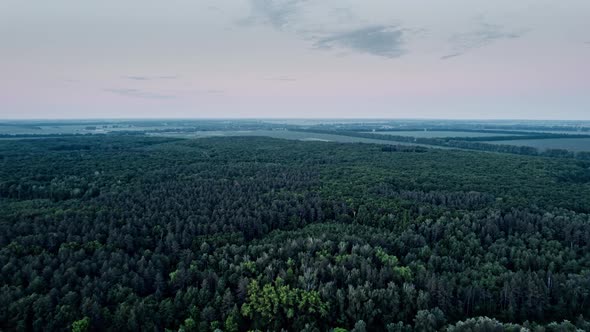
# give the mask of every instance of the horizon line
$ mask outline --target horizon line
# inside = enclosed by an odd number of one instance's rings
[[[522,118],[448,118],[426,117],[334,117],[119,117],[91,117],[85,118],[66,117],[62,118],[0,118],[0,122],[19,121],[89,121],[130,121],[145,120],[150,121],[173,120],[192,120],[196,121],[203,120],[218,120],[222,121],[235,120],[359,120],[380,121],[403,120],[410,120],[427,121],[431,120],[446,121],[533,121],[537,122],[542,121],[567,122],[590,122],[590,119],[558,119],[542,118],[538,119]]]

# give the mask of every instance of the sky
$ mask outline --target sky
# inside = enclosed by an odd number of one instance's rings
[[[0,119],[85,118],[410,118],[485,119],[590,119],[590,0],[422,0],[412,1],[390,0],[105,0],[97,1],[61,0],[44,1],[0,0]]]

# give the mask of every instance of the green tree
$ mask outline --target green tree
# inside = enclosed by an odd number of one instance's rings
[[[83,317],[85,318],[76,321],[72,323],[72,332],[87,332],[90,326],[90,318],[88,317]]]

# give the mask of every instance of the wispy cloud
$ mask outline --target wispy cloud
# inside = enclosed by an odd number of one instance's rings
[[[463,54],[461,53],[454,53],[446,55],[440,57],[441,60],[444,60],[460,56]]]
[[[205,90],[197,90],[193,91],[194,93],[203,94],[224,94],[225,92],[224,90],[218,89],[207,89]]]
[[[252,10],[250,16],[238,23],[243,24],[266,24],[278,30],[294,32],[302,38],[311,42],[316,50],[337,50],[341,55],[343,51],[351,51],[389,58],[396,58],[406,53],[402,46],[404,42],[403,38],[405,30],[395,25],[369,25],[359,22],[351,9],[344,7],[338,7],[330,10],[331,18],[335,20],[332,25],[328,24],[311,24],[306,20],[309,9],[307,5],[312,3],[308,0],[250,0]],[[351,27],[353,21],[355,26]],[[289,79],[283,81],[293,81]]]
[[[390,58],[396,58],[406,53],[403,47],[404,41],[404,30],[397,26],[372,26],[370,27],[365,27],[342,33],[338,33],[319,39],[315,42],[315,46],[320,49],[345,48],[363,53]]]
[[[131,80],[145,81],[150,80],[169,80],[176,79],[179,77],[170,75],[158,76],[137,76],[133,75],[131,76],[124,76],[123,78]]]
[[[145,91],[137,89],[129,88],[104,88],[103,91],[116,94],[127,97],[139,98],[150,99],[173,99],[177,96],[157,93]]]
[[[265,78],[265,80],[276,81],[289,82],[293,82],[297,81],[297,79],[292,77],[286,76],[277,76],[275,77],[269,77]]]
[[[459,56],[470,50],[483,47],[499,40],[514,39],[519,38],[526,32],[522,30],[518,31],[510,31],[502,26],[483,22],[480,22],[478,28],[470,32],[453,35],[449,41],[452,49],[451,53],[441,57],[443,60]]]
[[[277,30],[293,33],[312,44],[315,50],[335,50],[339,56],[355,53],[367,54],[389,59],[399,58],[409,52],[408,48],[414,38],[419,38],[417,32],[426,31],[420,27],[413,27],[385,21],[368,25],[366,20],[360,19],[352,9],[339,3],[334,8],[324,8],[328,14],[321,17],[329,17],[328,21],[324,20],[318,21],[316,10],[319,4],[310,0],[249,0],[251,7],[251,13],[247,18],[241,21],[242,24],[256,24],[267,25]],[[450,47],[439,59],[446,60],[460,56],[471,50],[484,47],[497,41],[520,38],[527,30],[515,30],[499,25],[486,22],[484,15],[477,15],[472,27],[450,36],[448,40]]]

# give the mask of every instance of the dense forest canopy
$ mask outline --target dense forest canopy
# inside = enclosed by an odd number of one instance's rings
[[[402,146],[290,141],[259,137],[183,139],[120,134],[0,141],[0,330],[216,331],[454,331],[561,331],[590,330],[590,215],[590,162],[576,159]]]

